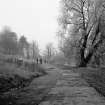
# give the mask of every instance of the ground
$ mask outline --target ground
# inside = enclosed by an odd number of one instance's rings
[[[97,92],[94,88],[89,86],[87,82],[82,78],[81,77],[79,73],[74,71],[71,69],[64,69],[58,68],[54,66],[50,65],[43,65],[45,69],[48,74],[44,76],[39,77],[39,78],[33,80],[31,84],[27,87],[24,88],[17,91],[16,97],[14,102],[13,105],[105,105],[105,97],[104,97]],[[0,105],[4,105],[5,104],[1,104],[0,102]],[[13,93],[12,95],[14,95]]]
[[[86,81],[81,78],[79,73],[77,73],[72,70],[64,70],[63,68],[63,70],[55,68],[56,69],[52,69],[56,72],[59,72],[60,76],[59,77],[56,81],[56,86],[55,84],[53,88],[51,88],[51,89],[45,97],[44,101],[41,102],[40,105],[105,105],[105,98],[98,93],[94,88],[90,87]]]

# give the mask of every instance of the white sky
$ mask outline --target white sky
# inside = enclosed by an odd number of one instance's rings
[[[14,31],[19,35],[23,35],[23,34],[27,37],[29,41],[35,40],[38,41],[39,47],[43,49],[48,42],[54,42],[55,46],[57,43],[57,38],[54,36],[56,36],[57,26],[58,9],[59,5],[59,0],[0,0],[0,28],[1,28],[6,25],[12,27],[10,28]]]

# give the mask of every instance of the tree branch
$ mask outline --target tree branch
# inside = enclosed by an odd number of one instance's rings
[[[88,32],[87,31],[87,35],[88,37],[94,25],[94,23],[93,23],[90,28]]]
[[[69,25],[70,24],[78,25],[82,25],[82,23],[77,23],[69,22],[65,22]]]
[[[70,10],[73,10],[79,13],[83,13],[82,12],[74,7],[69,8],[71,7],[67,8]]]
[[[81,7],[77,4],[74,2],[72,3],[77,7],[78,7],[79,10],[81,10]]]

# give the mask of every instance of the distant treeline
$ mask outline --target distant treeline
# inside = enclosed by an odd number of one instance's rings
[[[34,41],[31,43],[28,42],[26,37],[23,35],[19,38],[18,37],[17,33],[12,31],[10,28],[6,27],[4,27],[4,28],[0,33],[0,53],[12,55],[17,55],[28,58],[33,58],[34,56],[34,58],[39,56],[39,51],[38,44]]]

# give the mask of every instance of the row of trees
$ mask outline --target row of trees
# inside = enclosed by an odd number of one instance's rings
[[[52,56],[53,58],[54,54],[55,56],[57,52],[52,43],[48,43],[45,48],[44,53],[43,55],[45,55],[43,56],[50,60]]]
[[[51,58],[57,54],[55,53],[57,53],[55,48],[54,47],[52,43],[48,43],[46,46],[44,52],[43,50],[43,55],[40,54],[40,49],[39,51],[38,43],[35,41],[31,42],[31,43],[27,41],[27,39],[24,35],[19,38],[17,37],[19,36],[8,27],[4,27],[4,28],[0,33],[0,52],[4,54],[15,55],[29,59],[33,59],[42,58],[48,60],[49,62]]]
[[[0,52],[5,54],[16,55],[17,55],[28,58],[34,58],[39,56],[39,51],[38,44],[34,41],[31,43],[28,42],[26,37],[24,35],[19,38],[18,38],[16,33],[12,31],[9,27],[4,27],[4,28],[0,33]]]
[[[60,41],[60,47],[61,51],[63,51],[66,57],[70,59],[73,58],[75,58],[77,62],[75,63],[79,66],[87,66],[91,61],[96,63],[99,66],[104,57],[105,53],[105,15],[105,0],[61,0],[61,13],[59,19],[60,29],[58,33],[59,36],[61,40]],[[91,60],[94,59],[93,61]]]
[[[56,57],[54,56],[57,55],[57,51],[53,45],[53,43],[47,43],[46,47],[45,45],[45,50],[43,52],[43,59],[45,59],[49,62],[51,62],[52,58]]]

